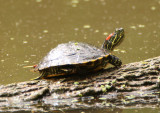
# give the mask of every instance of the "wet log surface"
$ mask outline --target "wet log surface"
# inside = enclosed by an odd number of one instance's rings
[[[74,75],[66,77],[56,78],[51,79],[47,80],[39,80],[16,83],[5,85],[0,86],[0,111],[14,111],[27,110],[42,111],[60,109],[71,109],[80,108],[101,107],[99,108],[108,107],[119,107],[124,106],[122,107],[137,106],[159,106],[160,84],[160,56],[157,57],[138,62],[136,62],[124,65],[120,69],[114,68],[110,68],[93,74],[85,75],[87,74],[79,75]]]

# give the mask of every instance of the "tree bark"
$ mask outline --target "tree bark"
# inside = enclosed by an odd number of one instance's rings
[[[119,106],[141,105],[158,105],[159,100],[160,88],[160,56],[157,57],[138,62],[136,62],[124,65],[119,68],[111,68],[105,69],[95,73],[86,74],[78,75],[73,75],[65,77],[61,77],[49,79],[28,81],[24,82],[16,83],[5,85],[0,86],[0,111],[27,110],[33,109],[38,110],[44,111],[47,105],[47,109],[53,109],[53,105],[56,110],[55,104],[59,103],[57,104],[58,108],[62,106],[66,109],[65,105],[68,105],[67,109],[70,108],[75,108],[79,106],[88,107],[92,107],[94,106],[99,107]],[[87,102],[93,103],[91,104]]]

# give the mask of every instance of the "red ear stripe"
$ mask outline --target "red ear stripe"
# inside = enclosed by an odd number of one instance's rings
[[[108,40],[111,38],[111,35],[112,37],[114,33],[112,33],[105,39]]]

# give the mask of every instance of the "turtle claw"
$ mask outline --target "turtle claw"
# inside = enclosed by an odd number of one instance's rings
[[[43,79],[41,77],[37,77],[32,79],[30,80],[38,80]]]

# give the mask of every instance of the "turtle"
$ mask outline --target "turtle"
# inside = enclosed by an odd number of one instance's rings
[[[107,65],[109,63],[116,67],[120,67],[122,64],[121,60],[117,57],[111,54],[111,53],[116,46],[120,44],[124,38],[124,29],[122,28],[116,28],[116,30],[107,37],[102,45],[101,49],[97,47],[86,43],[78,42],[71,42],[59,44],[58,46],[54,48],[41,60],[39,64],[34,66],[34,71],[39,71],[40,75],[39,77],[35,78],[35,80],[40,79],[45,79],[58,76],[62,76],[66,75],[77,74],[86,73],[95,72],[99,70],[104,69]]]

